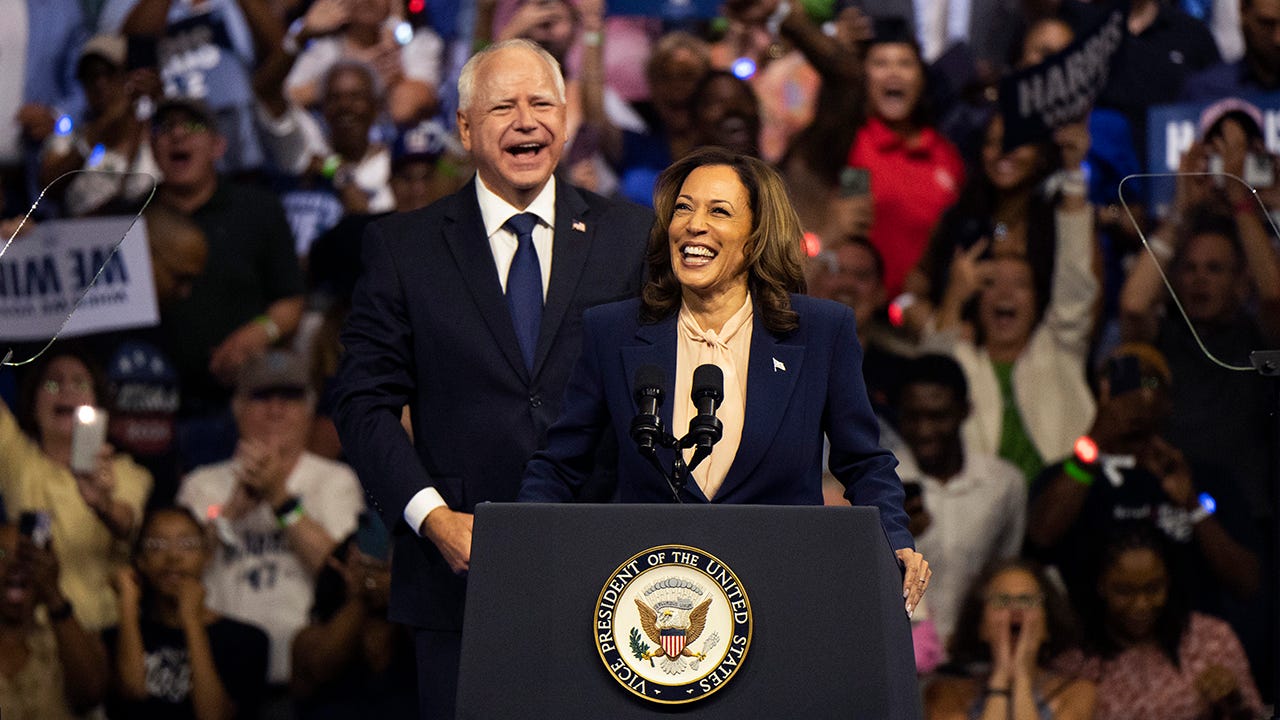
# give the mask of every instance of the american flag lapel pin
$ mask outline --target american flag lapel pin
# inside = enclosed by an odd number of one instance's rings
[[[776,358],[772,358],[774,372],[786,372],[786,367],[784,363]]]
[[[574,220],[572,224],[572,229],[578,232],[586,232],[586,227],[585,223],[580,220]]]

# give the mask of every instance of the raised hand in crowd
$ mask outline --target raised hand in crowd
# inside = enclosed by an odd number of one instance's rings
[[[948,284],[937,314],[937,329],[942,331],[951,330],[966,334],[972,333],[963,319],[964,307],[991,282],[991,266],[986,254],[992,244],[990,238],[982,237],[967,248],[962,247],[956,248],[949,272]]]
[[[303,17],[302,28],[298,38],[299,42],[334,33],[339,31],[350,21],[352,0],[315,0]]]
[[[522,2],[506,24],[497,32],[495,40],[499,41],[524,37],[530,37],[534,30],[541,26],[550,25],[559,20],[566,10],[561,0],[531,0],[526,2]]]
[[[748,25],[757,25],[765,23],[770,16],[777,11],[781,0],[729,0],[723,4],[723,12],[727,19]]]
[[[238,328],[225,338],[212,352],[210,357],[209,372],[229,387],[234,385],[242,368],[251,360],[263,354],[274,341],[272,329],[261,322],[251,321]]]
[[[248,498],[260,502],[266,502],[274,508],[278,506],[289,497],[285,482],[297,459],[287,453],[277,444],[249,438],[242,438],[237,447],[235,456],[238,487],[243,488]]]

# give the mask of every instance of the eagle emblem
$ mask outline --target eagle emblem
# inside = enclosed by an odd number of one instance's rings
[[[657,660],[667,674],[678,674],[688,666],[697,670],[698,661],[705,659],[706,653],[719,639],[714,633],[705,643],[702,651],[695,651],[690,646],[700,638],[706,626],[711,598],[701,599],[704,590],[695,584],[673,578],[669,578],[653,585],[644,592],[645,599],[633,598],[639,613],[641,628],[655,647],[636,654],[640,661],[648,660],[652,667]]]
[[[678,705],[697,701],[722,689],[737,673],[751,643],[752,615],[747,595],[735,574],[716,557],[699,548],[673,544],[653,547],[638,553],[617,567],[605,583],[591,618],[596,647],[607,672],[627,691],[654,703]]]

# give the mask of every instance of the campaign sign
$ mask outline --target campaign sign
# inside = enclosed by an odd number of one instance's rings
[[[1155,106],[1148,110],[1146,149],[1146,163],[1150,173],[1177,173],[1182,156],[1200,136],[1200,117],[1206,108],[1219,101],[1181,103]],[[1262,114],[1261,126],[1266,146],[1271,153],[1280,152],[1280,92],[1246,95],[1241,98],[1256,106]],[[1124,199],[1128,202],[1145,201],[1158,217],[1165,217],[1172,206],[1175,192],[1175,177],[1146,178],[1147,194],[1145,198],[1136,197],[1125,188]]]
[[[1001,80],[999,88],[999,104],[1004,123],[1004,148],[1008,150],[1030,142],[1047,139],[1054,129],[1083,119],[1108,81],[1113,60],[1126,35],[1126,20],[1127,2],[1116,6],[1095,29],[1080,36],[1063,50],[1050,56],[1039,64],[1008,75]]]
[[[60,334],[65,337],[155,325],[159,320],[144,219],[128,216],[42,222],[27,229],[12,242],[0,260],[0,340],[11,342],[42,342]]]

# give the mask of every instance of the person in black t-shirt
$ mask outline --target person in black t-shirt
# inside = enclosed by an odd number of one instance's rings
[[[1251,601],[1260,589],[1261,578],[1257,544],[1246,506],[1228,470],[1190,461],[1160,434],[1169,420],[1172,378],[1166,359],[1154,347],[1141,343],[1124,343],[1115,349],[1108,374],[1101,379],[1097,417],[1088,435],[1076,440],[1074,457],[1044,469],[1031,488],[1027,527],[1028,551],[1040,561],[1057,566],[1074,602],[1081,604],[1095,592],[1104,538],[1115,528],[1135,523],[1151,526],[1167,538],[1173,547],[1172,561],[1196,581],[1190,588],[1195,609],[1229,617],[1231,604]],[[1134,362],[1130,372],[1119,370],[1126,358]]]
[[[143,522],[135,558],[136,572],[129,567],[118,573],[116,587],[121,602],[121,625],[103,633],[113,665],[113,687],[108,702],[108,715],[113,718],[167,718],[254,717],[267,678],[268,638],[260,628],[216,615],[204,605],[205,591],[201,579],[210,554],[202,527],[187,510],[170,507],[153,510]]]

